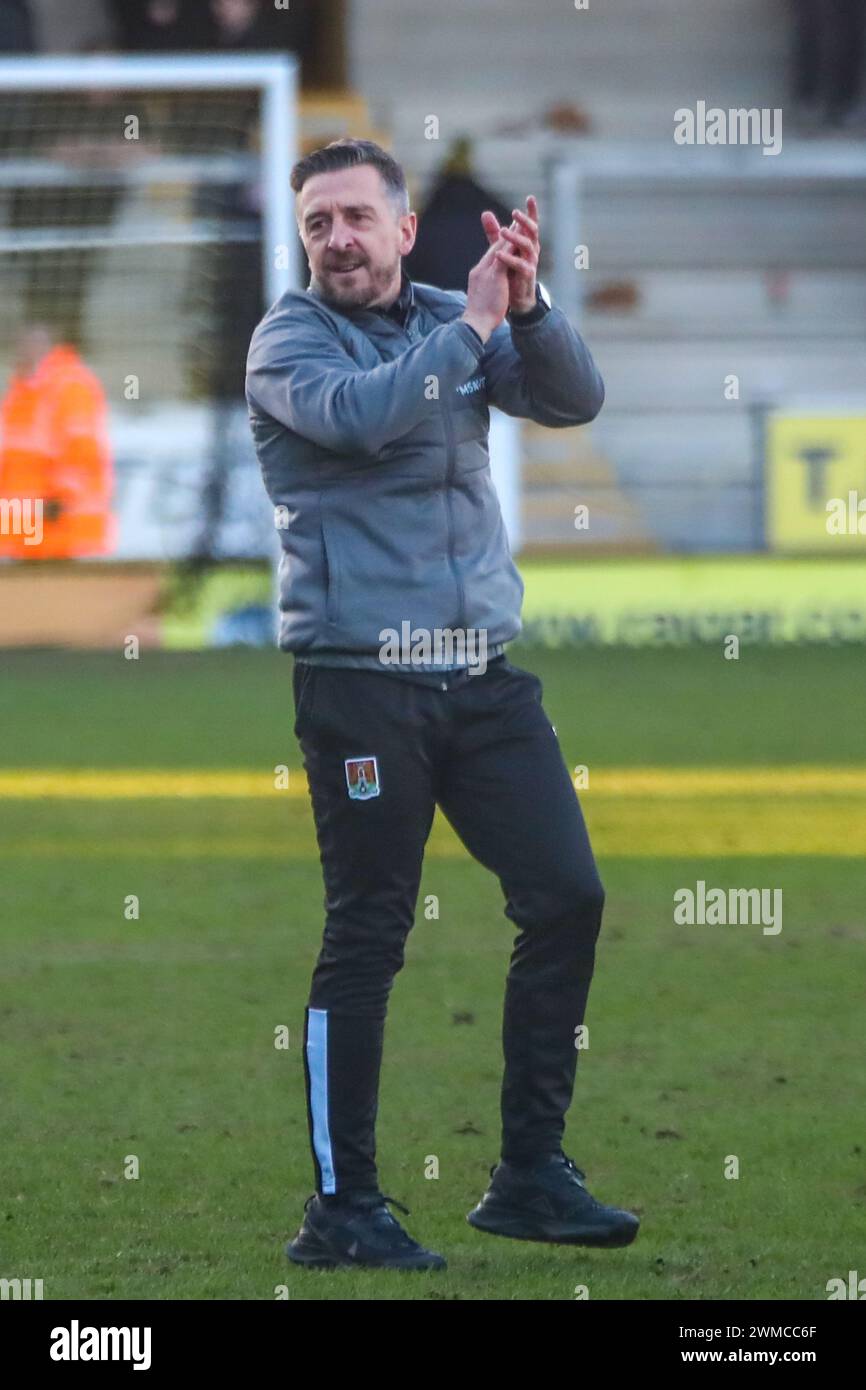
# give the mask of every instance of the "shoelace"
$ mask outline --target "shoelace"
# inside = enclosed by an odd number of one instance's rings
[[[584,1184],[586,1176],[585,1172],[576,1165],[573,1160],[562,1154],[566,1167],[577,1175],[580,1179],[586,1195],[589,1200],[590,1209],[600,1211],[604,1209],[604,1204],[600,1202],[588,1192]]]
[[[390,1203],[400,1209],[404,1214],[409,1215],[411,1214],[410,1209],[392,1197],[387,1195],[382,1195],[382,1203]]]
[[[381,1194],[377,1203],[370,1202],[368,1207],[372,1210],[389,1203],[399,1208],[405,1215],[411,1215],[410,1209],[394,1198],[385,1194]],[[313,1193],[306,1200],[304,1206],[305,1213],[312,1203],[316,1200],[317,1194]],[[395,1220],[390,1213],[385,1213],[393,1220]]]
[[[586,1173],[576,1165],[572,1159],[563,1154],[562,1157],[566,1166],[573,1172],[583,1181],[586,1177]]]
[[[395,1235],[400,1245],[409,1250],[414,1250],[418,1248],[417,1244],[409,1234],[402,1228],[397,1220],[387,1208],[388,1203],[398,1207],[403,1213],[410,1215],[410,1209],[394,1198],[386,1194],[378,1194],[377,1200],[364,1204],[364,1209],[377,1218],[379,1223],[395,1229]],[[304,1207],[305,1213],[318,1195],[314,1192],[306,1201]]]
[[[411,1214],[409,1209],[396,1199],[386,1194],[380,1194],[379,1199],[376,1203],[370,1202],[368,1210],[376,1225],[380,1227],[386,1226],[393,1232],[392,1238],[397,1240],[400,1246],[408,1250],[417,1248],[417,1244],[414,1240],[402,1227],[387,1207],[389,1203],[395,1206],[407,1215]]]
[[[570,1168],[572,1173],[577,1173],[577,1176],[584,1180],[586,1176],[583,1169],[578,1167],[573,1158],[569,1158],[566,1154],[559,1154],[566,1168]],[[491,1170],[491,1178],[499,1167],[498,1163],[493,1163]]]
[[[560,1155],[565,1166],[573,1172],[584,1182],[586,1178],[586,1173],[576,1165],[574,1161],[563,1153]],[[492,1177],[498,1165],[495,1164],[490,1167],[490,1176]]]

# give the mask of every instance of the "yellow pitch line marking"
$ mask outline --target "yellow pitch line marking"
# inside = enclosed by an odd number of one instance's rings
[[[794,796],[802,793],[831,794],[856,794],[866,792],[866,767],[793,766],[789,767],[625,768],[608,768],[589,773],[589,785],[585,793],[628,797],[651,796],[677,797],[758,796]]]
[[[290,772],[287,789],[277,791],[272,772],[233,772],[192,769],[188,771],[166,770],[141,770],[88,772],[71,769],[61,769],[56,772],[19,770],[0,773],[0,799],[34,799],[139,800],[161,798],[215,799],[223,798],[248,799],[280,796],[299,797],[307,794],[306,777],[301,771]]]
[[[0,799],[142,800],[164,798],[214,799],[307,798],[306,773],[292,768],[286,789],[276,789],[272,771],[141,769],[88,771],[64,768],[56,770],[22,769],[0,771]],[[589,768],[589,785],[579,793],[583,798],[605,797],[626,798],[792,797],[802,795],[866,795],[866,765],[844,766],[813,766],[709,767],[627,767]]]

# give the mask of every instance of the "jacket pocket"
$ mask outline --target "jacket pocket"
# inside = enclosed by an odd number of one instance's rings
[[[322,545],[324,561],[326,592],[326,621],[330,624],[336,624],[339,620],[339,587],[340,579],[337,564],[337,547],[323,508],[320,513]]]

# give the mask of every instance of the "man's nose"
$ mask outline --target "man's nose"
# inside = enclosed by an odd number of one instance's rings
[[[352,230],[348,224],[337,219],[332,223],[332,228],[328,243],[329,249],[336,250],[343,250],[348,249],[352,242]]]

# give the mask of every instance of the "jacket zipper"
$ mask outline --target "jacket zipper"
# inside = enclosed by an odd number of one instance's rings
[[[334,562],[334,554],[333,547],[328,547],[327,532],[321,495],[319,501],[321,533],[326,574],[326,623],[335,624],[338,618],[337,602],[338,598],[337,583],[337,575]]]
[[[458,616],[456,626],[458,630],[463,630],[465,617],[465,592],[457,567],[453,547],[453,535],[454,537],[451,485],[456,464],[456,447],[453,426],[450,411],[446,404],[443,408],[443,423],[447,440],[448,464],[446,475],[446,504],[448,519],[448,558],[457,589],[458,597]]]
[[[443,406],[442,416],[447,448],[447,463],[445,496],[448,524],[448,559],[458,595],[458,619],[455,627],[462,630],[465,620],[465,592],[457,567],[453,544],[454,534],[451,485],[456,465],[456,444],[450,411],[447,406]],[[410,342],[418,340],[420,336],[417,329],[417,321],[420,316],[416,306],[409,313],[404,333]]]

